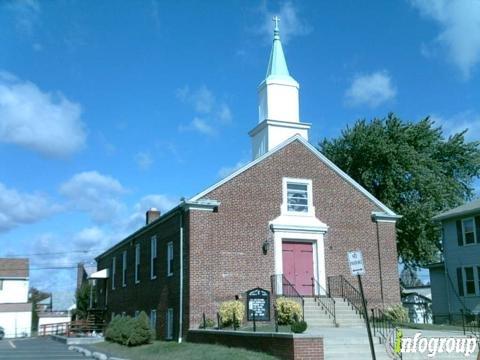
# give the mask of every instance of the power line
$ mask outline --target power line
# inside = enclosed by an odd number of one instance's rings
[[[64,255],[74,253],[87,253],[97,251],[104,251],[107,249],[103,248],[99,249],[81,250],[74,250],[66,252],[52,252],[40,253],[20,254],[13,254],[15,255],[8,254],[3,256],[5,256],[9,258],[21,257],[36,256],[49,256]]]

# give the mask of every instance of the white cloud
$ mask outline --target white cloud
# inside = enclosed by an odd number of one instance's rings
[[[442,126],[445,135],[448,136],[468,130],[465,135],[465,138],[470,141],[474,141],[480,139],[480,114],[476,113],[472,111],[465,111],[453,115],[449,117],[441,116],[437,114],[432,114],[431,118],[435,123],[437,125]]]
[[[446,50],[449,60],[456,65],[466,79],[469,78],[473,69],[480,61],[480,1],[476,0],[410,0],[411,4],[420,11],[424,17],[432,19],[439,24],[441,30],[432,46],[439,45]],[[428,50],[427,54],[432,54]]]
[[[150,153],[146,152],[138,152],[135,156],[135,163],[136,161],[138,167],[142,170],[146,170],[150,168],[154,161],[152,156]]]
[[[238,161],[235,165],[231,166],[226,166],[219,169],[218,175],[220,178],[224,178],[233,173],[244,166],[249,162],[247,161],[245,161],[241,160],[243,161]]]
[[[84,146],[86,135],[81,117],[81,106],[69,100],[61,93],[55,93],[43,92],[34,84],[28,81],[23,81],[8,73],[0,72],[0,142],[16,144],[49,156],[65,156],[75,152]]]
[[[300,17],[298,9],[289,0],[281,4],[280,8],[276,11],[272,11],[267,8],[265,2],[260,12],[263,14],[263,23],[261,26],[260,31],[270,43],[273,38],[273,23],[272,18],[277,15],[280,19],[280,34],[283,43],[287,43],[294,37],[307,35],[312,32],[312,26]]]
[[[94,171],[78,173],[60,186],[60,193],[69,199],[70,207],[74,209],[87,212],[92,217],[93,221],[100,224],[110,222],[125,210],[125,206],[120,200],[120,196],[126,191],[119,181],[109,176],[104,175]]]
[[[21,33],[26,35],[30,35],[34,34],[34,30],[37,24],[39,23],[41,10],[40,3],[36,0],[19,0],[15,1],[6,1],[6,9],[10,11],[13,15],[15,20],[15,24],[17,31]]]
[[[353,106],[362,105],[367,105],[371,107],[376,107],[387,101],[394,99],[396,95],[396,90],[392,83],[390,75],[385,71],[378,71],[371,74],[358,75],[354,78],[350,88],[346,90],[345,97],[348,104]]]
[[[188,124],[182,124],[178,127],[179,131],[195,131],[208,136],[213,136],[217,134],[219,127],[231,123],[233,117],[230,107],[224,102],[218,100],[211,90],[204,86],[192,91],[188,85],[177,90],[176,93],[177,98],[184,103],[191,106],[196,114]]]
[[[0,182],[0,232],[6,231],[23,224],[28,224],[36,222],[48,217],[54,213],[60,211],[60,206],[52,203],[45,195],[38,193],[21,193],[14,189],[8,188]]]

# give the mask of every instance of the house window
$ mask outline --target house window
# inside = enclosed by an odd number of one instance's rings
[[[151,241],[151,260],[150,258],[151,279],[156,279],[157,275],[157,265],[156,267],[157,259],[157,238],[156,236],[152,236]]]
[[[127,251],[125,250],[122,255],[122,286],[125,287],[126,285],[126,281],[127,263]]]
[[[173,242],[169,242],[167,245],[167,274],[168,276],[172,276],[173,274]]]
[[[463,241],[464,245],[473,244],[475,243],[476,236],[475,231],[475,223],[473,218],[467,218],[469,219],[464,219],[462,220],[463,234]]]
[[[286,214],[307,215],[312,215],[314,211],[312,199],[312,184],[311,180],[302,179],[284,178],[283,181],[283,198],[282,213]]]
[[[112,290],[115,290],[115,284],[116,266],[116,257],[113,257],[112,260],[112,271],[111,282],[111,286]]]
[[[173,308],[168,308],[166,316],[166,339],[171,340],[173,337]]]
[[[150,328],[153,330],[157,329],[156,328],[157,314],[156,310],[151,310],[150,315]]]
[[[140,245],[139,243],[135,245],[135,283],[139,283],[140,281],[139,277],[140,267]]]
[[[466,267],[464,268],[465,276],[465,291],[466,295],[474,295],[476,294],[475,287],[474,268],[472,267]]]

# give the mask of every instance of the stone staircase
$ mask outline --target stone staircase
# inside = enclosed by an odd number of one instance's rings
[[[333,318],[323,307],[320,301],[316,300],[313,298],[304,298],[304,317],[309,327],[363,327],[365,326],[363,318],[342,298],[335,298],[335,303],[336,325]]]

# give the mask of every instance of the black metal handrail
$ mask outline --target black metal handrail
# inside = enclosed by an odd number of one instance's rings
[[[380,341],[384,343],[388,341],[390,335],[396,328],[392,321],[389,319],[381,309],[376,308],[371,310],[371,321],[374,332],[374,336],[379,337]]]
[[[301,303],[302,309],[302,318],[304,318],[304,299],[295,288],[283,274],[276,274],[271,276],[271,282],[272,294],[276,297],[280,296],[297,299]]]
[[[322,287],[316,279],[311,278],[312,282],[312,294],[314,298],[331,318],[333,319],[334,324],[336,324],[335,301],[330,295],[328,291]]]
[[[349,282],[345,279],[343,275],[334,276],[328,277],[328,292],[331,297],[341,297],[345,300],[361,315],[365,316],[363,309],[362,301],[362,297],[360,291],[356,288]]]
[[[472,335],[477,338],[477,339],[480,343],[480,314],[474,314],[470,312],[467,312],[462,309],[461,308],[462,322],[463,334],[466,335]]]

